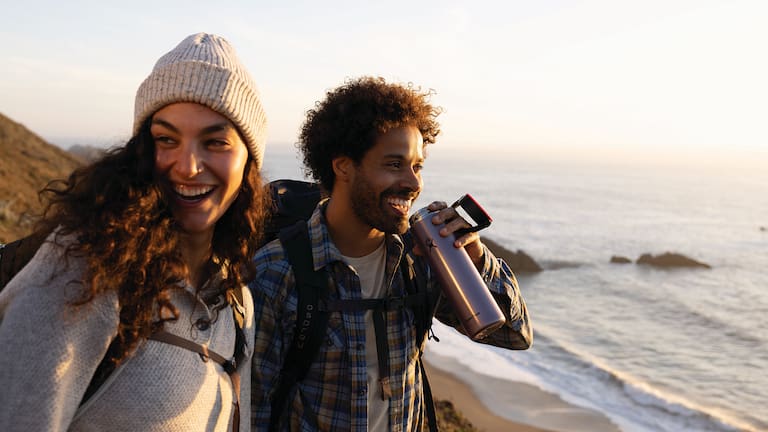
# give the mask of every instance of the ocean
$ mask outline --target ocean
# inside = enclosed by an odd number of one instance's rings
[[[529,351],[509,351],[477,344],[439,323],[434,328],[441,342],[429,341],[428,351],[449,358],[477,373],[499,380],[523,381],[560,396],[565,401],[603,413],[624,431],[768,431],[768,203],[768,172],[681,168],[668,164],[663,168],[637,164],[612,165],[517,159],[511,154],[483,156],[431,147],[423,174],[425,187],[413,211],[436,199],[450,202],[469,192],[495,220],[483,234],[512,250],[523,249],[545,268],[541,273],[517,276],[534,324],[535,342]],[[643,253],[657,254],[674,251],[711,265],[712,269],[682,269],[664,270],[633,264],[613,264],[608,261],[615,254],[635,260]],[[267,178],[303,178],[294,148],[269,148],[264,162]],[[502,416],[505,406],[495,406],[492,397],[485,401]]]

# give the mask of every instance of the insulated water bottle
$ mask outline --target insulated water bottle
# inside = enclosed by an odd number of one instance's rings
[[[431,220],[437,212],[430,212],[425,206],[410,217],[411,229],[433,272],[437,278],[447,299],[468,335],[475,340],[483,339],[505,323],[505,318],[464,248],[454,247],[455,235],[444,237],[440,236],[439,231],[444,225],[434,225]],[[475,221],[475,228],[468,229],[472,231],[490,225],[490,219],[481,208],[479,217],[466,205],[461,209],[457,209],[457,213],[467,220],[467,212],[474,221],[466,221],[471,224]],[[480,207],[467,195],[453,205],[458,208],[463,201],[470,200],[473,207]],[[476,219],[487,218],[487,223],[476,223]]]

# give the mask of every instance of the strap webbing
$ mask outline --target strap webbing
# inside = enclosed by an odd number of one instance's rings
[[[431,330],[431,326],[441,291],[433,292],[428,290],[427,279],[422,267],[410,257],[406,255],[401,266],[402,275],[408,292],[421,298],[421,303],[415,304],[413,308],[417,333],[417,343],[420,351],[418,362],[421,370],[423,394],[423,403],[425,407],[429,432],[439,432],[433,397],[423,361],[421,347],[424,339]]]
[[[319,304],[320,310],[332,312],[341,312],[345,313],[354,312],[359,312],[378,309],[391,310],[401,309],[405,307],[414,307],[423,304],[425,296],[418,294],[410,294],[404,297],[375,298],[365,299],[326,300],[321,299]]]
[[[421,373],[424,398],[423,402],[425,406],[429,428],[430,432],[438,432],[438,427],[434,403],[430,385],[427,376],[424,365],[424,361],[420,357],[419,362]]]
[[[386,311],[382,308],[377,308],[372,311],[375,332],[377,353],[379,378],[379,384],[383,401],[392,398],[392,391],[389,378],[390,373],[389,362],[389,353],[387,336],[386,317]]]
[[[148,339],[180,347],[200,354],[205,360],[210,359],[223,366],[224,370],[230,375],[237,374],[236,369],[236,362],[234,358],[230,359],[225,358],[216,352],[211,350],[206,346],[174,334],[164,330],[160,330],[151,334]]]

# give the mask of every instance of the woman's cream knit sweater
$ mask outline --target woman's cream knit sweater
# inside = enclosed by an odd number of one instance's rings
[[[231,429],[234,394],[229,376],[213,361],[203,361],[200,355],[176,346],[150,340],[141,345],[133,356],[123,363],[85,404],[80,406],[82,397],[117,330],[119,309],[116,292],[98,296],[84,306],[71,306],[70,301],[79,297],[82,286],[79,281],[84,262],[75,258],[63,259],[62,247],[46,242],[31,261],[0,293],[0,431],[227,431]],[[234,353],[235,326],[231,310],[228,306],[217,313],[211,310],[188,288],[174,292],[171,299],[181,314],[177,321],[166,324],[166,330],[204,345],[228,358]],[[241,376],[241,431],[250,430],[250,385],[251,349],[249,345],[247,359],[237,366]],[[253,312],[252,299],[246,287],[244,295],[246,341],[253,341]]]

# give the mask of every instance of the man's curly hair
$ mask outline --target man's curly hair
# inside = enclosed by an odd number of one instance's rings
[[[441,112],[441,108],[432,106],[429,101],[433,91],[422,92],[419,87],[387,83],[383,78],[363,77],[347,81],[344,85],[328,92],[324,101],[316,103],[314,109],[309,110],[301,131],[297,146],[302,153],[306,173],[319,182],[326,191],[330,192],[334,186],[335,178],[331,163],[334,158],[346,155],[358,164],[367,152],[374,144],[377,137],[391,129],[406,126],[414,126],[421,132],[425,145],[434,143],[440,131],[436,118]]]
[[[114,149],[98,160],[73,172],[68,179],[50,182],[40,193],[49,202],[37,228],[40,233],[56,232],[53,242],[59,243],[60,238],[75,236],[76,242],[67,244],[65,256],[85,257],[85,272],[82,277],[83,291],[81,299],[74,304],[85,304],[101,293],[111,290],[117,291],[121,311],[116,343],[110,347],[109,360],[117,364],[124,359],[164,321],[177,319],[178,311],[170,300],[170,291],[188,276],[188,269],[180,254],[179,239],[181,231],[156,181],[154,144],[147,119],[138,133],[125,146]],[[214,227],[212,252],[226,268],[227,276],[217,294],[221,295],[249,281],[256,272],[251,260],[259,246],[271,204],[255,162],[249,157],[239,195]],[[215,272],[215,264],[209,263],[208,272]]]

